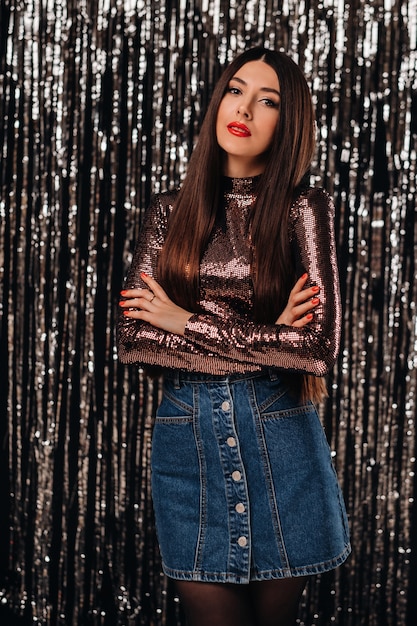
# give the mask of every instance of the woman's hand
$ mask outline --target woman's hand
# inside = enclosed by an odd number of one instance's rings
[[[148,287],[148,289],[131,289],[122,291],[121,296],[126,299],[119,303],[122,308],[126,308],[123,313],[126,317],[145,321],[156,327],[166,331],[180,335],[184,335],[186,323],[192,314],[173,303],[169,298],[161,286],[152,278],[142,272],[141,277]]]
[[[321,302],[317,295],[320,291],[319,287],[315,286],[305,289],[303,289],[309,274],[304,274],[296,283],[289,296],[287,304],[284,310],[277,319],[276,324],[283,324],[300,328],[305,326],[312,321],[313,317],[312,311]]]

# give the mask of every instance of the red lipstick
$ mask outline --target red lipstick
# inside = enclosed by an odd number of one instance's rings
[[[227,128],[230,133],[238,137],[250,137],[251,133],[249,129],[246,125],[242,123],[237,121],[233,121],[227,125]]]

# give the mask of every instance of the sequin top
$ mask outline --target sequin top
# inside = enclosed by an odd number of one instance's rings
[[[303,328],[254,322],[251,316],[253,305],[253,289],[250,272],[250,246],[245,229],[248,214],[255,197],[255,183],[253,178],[237,179],[226,178],[224,187],[225,223],[215,227],[201,263],[200,272],[200,295],[201,313],[195,314],[187,321],[184,337],[155,328],[148,323],[120,316],[118,332],[118,358],[125,363],[156,365],[161,367],[219,375],[257,371],[269,368],[276,368],[323,376],[333,367],[339,350],[341,323],[341,309],[334,232],[334,205],[327,193],[321,188],[307,188],[296,200],[290,210],[289,235],[298,277],[305,271],[309,273],[309,284],[317,284],[320,288],[320,304],[315,308],[313,321]],[[125,289],[146,287],[140,277],[142,271],[157,279],[156,271],[159,253],[164,243],[168,220],[177,192],[165,192],[154,197],[148,209],[125,284]]]

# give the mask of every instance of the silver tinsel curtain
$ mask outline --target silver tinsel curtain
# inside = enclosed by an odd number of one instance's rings
[[[341,354],[330,380],[330,398],[321,410],[350,513],[353,555],[342,569],[312,581],[303,598],[299,623],[306,626],[400,626],[417,624],[416,401],[417,366],[416,271],[417,0],[283,0],[177,0],[0,0],[0,496],[0,618],[2,624],[175,626],[184,623],[178,601],[161,573],[153,528],[149,481],[149,445],[159,387],[136,370],[118,364],[115,343],[118,294],[150,194],[180,182],[215,80],[232,55],[252,44],[286,49],[305,71],[315,97],[319,140],[312,181],[325,186],[334,197],[345,320]]]

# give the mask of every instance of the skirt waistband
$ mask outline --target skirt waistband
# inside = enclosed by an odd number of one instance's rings
[[[213,383],[224,382],[231,383],[236,381],[263,378],[274,382],[280,378],[278,371],[271,368],[267,370],[243,373],[236,373],[225,375],[218,375],[196,372],[192,372],[177,370],[164,370],[164,378],[171,380],[177,385],[187,382],[204,383],[215,382]]]

